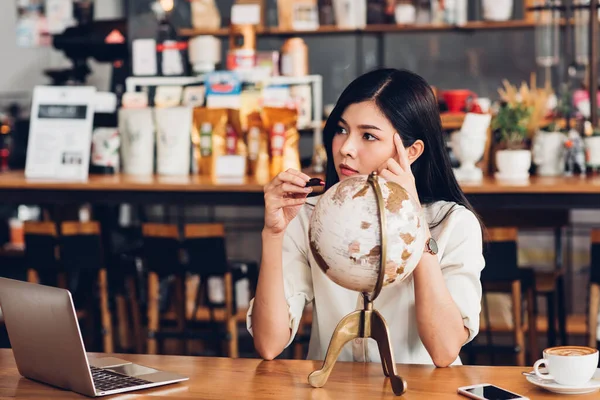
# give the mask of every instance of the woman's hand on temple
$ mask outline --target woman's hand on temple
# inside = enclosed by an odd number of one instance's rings
[[[411,169],[407,151],[403,144],[399,134],[395,133],[394,136],[394,142],[396,149],[398,155],[394,158],[390,158],[380,166],[377,172],[385,179],[396,183],[403,187],[416,202],[420,205],[419,197],[417,191],[414,176]]]
[[[313,191],[312,187],[305,187],[310,178],[309,176],[299,171],[293,169],[289,169],[279,174],[268,184],[264,187],[265,209],[265,224],[264,229],[275,236],[283,233],[289,224],[297,215],[301,207],[306,201],[307,195]]]

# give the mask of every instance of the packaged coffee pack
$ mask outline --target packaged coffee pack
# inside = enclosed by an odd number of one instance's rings
[[[228,109],[228,119],[226,133],[226,154],[231,155],[240,155],[246,157],[248,156],[248,151],[246,143],[244,140],[244,132],[243,125],[248,123],[242,122],[242,116],[239,109]]]
[[[248,129],[246,137],[246,141],[248,149],[248,169],[249,175],[254,176],[258,180],[260,176],[268,180],[270,172],[269,141],[268,136],[265,130],[260,112],[253,112],[247,117]]]
[[[190,131],[192,119],[192,109],[188,107],[171,107],[167,108],[155,108],[154,112],[156,124],[157,172],[160,175],[188,175],[190,171]]]
[[[265,128],[269,136],[269,140],[271,160],[271,164],[270,168],[271,176],[275,176],[282,171],[292,168],[297,170],[301,169],[299,153],[299,133],[296,127],[298,115],[297,110],[289,108],[275,108],[265,107],[262,111],[262,118],[264,122]]]
[[[214,160],[218,155],[222,155],[226,153],[226,133],[228,117],[228,110],[223,108],[214,108],[198,107],[193,110],[192,142],[193,148],[193,164],[197,167],[194,171],[202,175],[212,175],[213,171]]]
[[[154,170],[154,150],[155,122],[151,108],[129,109],[119,109],[119,130],[121,137],[121,155],[124,173],[136,175],[151,175]]]
[[[99,127],[94,129],[92,137],[91,158],[91,163],[90,172],[99,173],[112,174],[120,172],[120,157],[121,137],[118,128]]]

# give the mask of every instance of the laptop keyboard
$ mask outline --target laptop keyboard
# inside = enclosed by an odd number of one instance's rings
[[[96,367],[90,366],[91,372],[96,391],[108,391],[133,387],[152,383],[152,382],[140,379],[119,374],[115,372],[102,369]]]

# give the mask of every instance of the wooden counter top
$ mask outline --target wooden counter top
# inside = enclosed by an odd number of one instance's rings
[[[149,176],[140,176],[120,174],[114,175],[90,175],[89,180],[80,182],[72,181],[29,179],[25,178],[23,171],[11,171],[0,174],[0,190],[12,189],[59,190],[111,191],[171,191],[175,192],[184,191],[231,192],[263,192],[263,186],[268,182],[260,183],[250,177],[243,183],[221,183],[213,181],[210,177],[193,175],[179,177],[159,176],[155,175]]]
[[[252,193],[263,192],[263,187],[268,182],[259,182],[252,178],[248,178],[242,183],[230,183],[213,181],[210,177],[193,175],[179,177],[157,176],[139,176],[119,174],[115,175],[90,175],[89,179],[83,182],[50,180],[26,179],[22,171],[11,171],[0,174],[0,190],[54,190],[103,191],[143,191],[158,192],[162,191],[183,192],[241,192]],[[534,176],[524,183],[505,182],[499,181],[492,177],[485,177],[481,183],[461,183],[464,193],[471,194],[517,193],[540,194],[548,194],[552,193],[571,194],[600,193],[600,176],[583,178],[575,177],[540,177]]]
[[[346,399],[429,399],[466,399],[456,393],[458,387],[479,383],[491,383],[533,399],[556,399],[560,396],[542,390],[529,383],[521,373],[531,368],[466,366],[438,369],[428,366],[414,366],[398,365],[398,372],[408,383],[408,391],[401,397],[393,396],[388,379],[384,378],[380,365],[375,363],[337,363],[325,387],[316,390],[307,384],[307,374],[320,367],[320,362],[293,360],[279,360],[267,362],[256,359],[236,359],[166,356],[124,355],[118,357],[152,367],[173,371],[190,377],[189,381],[157,388],[108,397],[107,399],[242,399]],[[17,370],[11,350],[2,349],[0,353],[0,398],[33,399],[82,399],[86,397],[57,389],[20,377]],[[577,399],[597,398],[597,393],[577,396]],[[107,355],[89,355],[94,357]]]
[[[22,170],[0,173],[0,203],[23,204],[56,204],[60,205],[89,203],[102,204],[120,204],[125,203],[140,204],[264,206],[263,186],[268,182],[258,182],[251,177],[240,183],[215,182],[209,177],[192,175],[180,177],[157,176],[107,175],[91,175],[87,181],[77,182],[69,181],[26,179]],[[476,208],[565,209],[579,208],[586,209],[600,209],[600,176],[583,178],[575,177],[533,177],[523,183],[500,182],[492,177],[485,177],[483,181],[478,183],[462,183],[461,185],[468,198]]]

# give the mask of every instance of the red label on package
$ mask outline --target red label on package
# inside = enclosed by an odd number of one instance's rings
[[[234,155],[236,154],[238,137],[237,133],[231,124],[227,124],[226,135],[226,151],[227,155]]]
[[[285,128],[284,124],[280,123],[276,123],[273,127],[271,131],[271,150],[272,156],[282,156],[284,147],[285,139]]]

